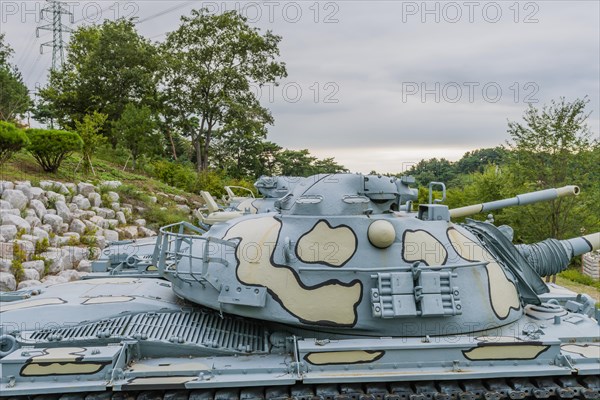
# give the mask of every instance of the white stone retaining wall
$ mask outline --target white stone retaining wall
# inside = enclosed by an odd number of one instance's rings
[[[600,279],[600,251],[593,252],[587,253],[582,256],[582,272],[587,275],[595,279]]]
[[[105,181],[96,187],[90,183],[81,182],[77,184],[51,181],[41,181],[38,188],[27,181],[0,181],[0,291],[10,291],[43,284],[51,284],[75,280],[92,269],[90,260],[112,241],[142,237],[155,236],[155,232],[145,227],[145,220],[133,216],[142,211],[128,204],[120,203],[119,194],[114,190],[122,184],[117,181]],[[14,246],[18,246],[25,258],[22,263],[24,275],[19,283],[12,272]],[[48,242],[48,247],[41,254],[36,254],[36,243],[43,243],[45,238]],[[100,195],[101,189],[106,195]]]

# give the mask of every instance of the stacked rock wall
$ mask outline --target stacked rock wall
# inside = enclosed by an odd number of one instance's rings
[[[116,181],[103,182],[97,186],[82,182],[77,184],[48,181],[42,181],[35,187],[28,181],[16,182],[0,181],[0,291],[11,291],[27,287],[79,279],[80,275],[90,271],[91,261],[111,242],[123,239],[154,236],[155,232],[145,227],[145,220],[135,217],[135,207],[121,202],[117,189],[122,183]]]
[[[595,252],[587,253],[582,256],[582,269],[584,274],[589,276],[595,279],[600,279],[600,251]]]

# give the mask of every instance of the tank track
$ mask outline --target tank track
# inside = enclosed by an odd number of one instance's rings
[[[569,399],[600,400],[600,375],[583,377],[557,377],[494,379],[484,380],[403,382],[391,383],[362,383],[305,385],[239,388],[228,388],[216,390],[157,390],[133,392],[114,392],[110,391],[90,393],[64,394],[12,397],[8,399],[20,400],[24,399],[41,400],[505,400],[540,399]]]

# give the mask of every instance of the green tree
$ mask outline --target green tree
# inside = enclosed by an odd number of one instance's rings
[[[27,149],[37,161],[44,171],[49,172],[56,172],[65,158],[75,151],[79,151],[83,144],[82,140],[77,133],[73,132],[58,130],[28,129],[26,133],[30,142]]]
[[[280,151],[282,151],[282,147],[273,142],[267,141],[262,141],[259,156],[258,155],[260,166],[257,172],[256,177],[263,175],[272,176],[278,174],[277,165],[277,156]]]
[[[0,33],[0,65],[2,65],[7,64],[9,59],[12,55],[13,51],[11,47],[8,45],[4,43],[5,39],[5,35],[4,33]]]
[[[464,154],[462,158],[455,165],[457,173],[466,174],[477,172],[484,172],[488,165],[492,164],[495,165],[499,165],[503,164],[507,155],[506,149],[500,146],[492,148],[486,148],[470,151]]]
[[[268,117],[264,108],[260,107],[249,108],[244,106],[234,105],[226,117],[223,127],[215,131],[214,142],[211,146],[212,164],[217,168],[222,170],[228,175],[234,178],[239,179],[244,177],[257,178],[261,169],[260,154],[263,148],[262,144],[267,134],[267,130],[263,120]]]
[[[433,181],[440,181],[445,183],[448,185],[457,175],[453,163],[443,158],[441,159],[433,158],[428,160],[422,160],[406,171],[405,175],[410,175],[414,176],[417,183],[422,186],[426,186]]]
[[[0,121],[16,122],[18,118],[22,116],[29,108],[31,104],[28,90],[24,83],[21,75],[16,66],[10,65],[9,60],[12,55],[13,51],[11,47],[4,43],[4,34],[0,34]]]
[[[28,139],[23,130],[18,128],[13,124],[4,121],[0,121],[0,165],[1,165],[12,157],[13,154],[29,144]]]
[[[68,56],[61,69],[51,73],[49,84],[40,91],[39,116],[55,119],[61,127],[75,129],[75,123],[94,111],[107,115],[107,121],[112,122],[119,120],[127,104],[132,103],[154,107],[156,103],[158,56],[156,47],[136,31],[134,22],[130,20],[120,19],[116,21],[106,20],[101,26],[81,26],[71,36]],[[112,124],[105,124],[102,133],[108,137],[112,145],[116,146],[117,138],[112,131]]]
[[[160,143],[160,139],[155,132],[157,125],[152,112],[148,106],[137,107],[133,104],[128,104],[125,108],[121,117],[118,121],[114,123],[114,129],[123,145],[131,152],[133,167],[135,170],[138,157],[144,152],[157,147]]]
[[[332,158],[326,158],[324,159],[318,159],[313,162],[314,173],[317,174],[340,173],[345,173],[350,171],[342,165],[338,163]]]
[[[210,14],[207,9],[192,10],[191,17],[183,16],[181,25],[176,31],[169,33],[162,47],[164,56],[163,83],[165,101],[170,109],[177,110],[176,120],[183,134],[190,137],[196,154],[197,171],[205,170],[210,164],[209,155],[211,143],[217,130],[223,138],[226,134],[237,134],[237,130],[229,131],[224,127],[239,126],[246,123],[232,124],[233,118],[249,118],[263,125],[274,123],[271,114],[261,106],[251,89],[252,85],[276,83],[277,79],[287,75],[284,64],[276,60],[279,54],[278,45],[281,38],[268,31],[262,35],[258,29],[248,26],[246,18],[233,11],[215,15]]]
[[[285,149],[276,155],[276,162],[281,175],[290,176],[309,176],[314,174],[314,170],[313,163],[318,159],[311,155],[308,149],[296,150]]]
[[[512,214],[514,222],[526,228],[522,239],[527,241],[540,240],[548,237],[563,238],[576,235],[591,226],[585,226],[578,209],[578,204],[585,203],[590,192],[598,189],[597,177],[600,176],[600,155],[598,140],[593,139],[587,121],[589,114],[586,110],[589,99],[577,99],[571,102],[562,98],[539,109],[530,105],[523,115],[523,122],[509,122],[508,129],[511,139],[508,144],[510,151],[510,169],[513,179],[513,192],[521,192],[575,184],[582,188],[582,195],[577,198],[567,197],[525,208],[507,210],[507,214]],[[587,221],[598,228],[597,222]]]
[[[83,141],[82,152],[82,168],[85,174],[89,174],[91,169],[93,172],[92,161],[93,152],[106,141],[106,137],[100,133],[106,122],[108,116],[94,111],[94,112],[83,117],[82,121],[75,121],[76,129]]]

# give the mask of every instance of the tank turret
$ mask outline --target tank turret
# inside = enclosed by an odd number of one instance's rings
[[[413,333],[403,333],[404,336],[419,335],[435,326],[452,322],[461,327],[458,332],[465,333],[473,323],[498,327],[521,319],[526,304],[541,304],[538,295],[548,291],[539,277],[544,268],[554,268],[543,260],[555,255],[547,242],[517,249],[500,230],[488,223],[469,221],[465,224],[454,224],[449,217],[453,212],[441,204],[430,204],[426,212],[394,212],[402,207],[401,201],[411,201],[417,194],[407,187],[407,180],[372,175],[334,174],[309,177],[298,183],[293,191],[274,202],[278,212],[244,217],[213,226],[205,235],[206,240],[191,245],[193,254],[206,254],[210,261],[188,267],[159,268],[166,279],[171,280],[178,295],[199,304],[233,314],[310,329],[325,329],[340,335],[392,336],[398,334],[399,326],[419,326]],[[515,204],[527,204],[578,192],[579,188],[571,186],[522,195],[506,200],[455,210],[455,215],[467,215],[466,209],[488,210]],[[581,238],[559,244],[565,251],[557,259],[556,264],[593,247],[589,239]],[[176,284],[184,277],[192,277],[202,283]]]

